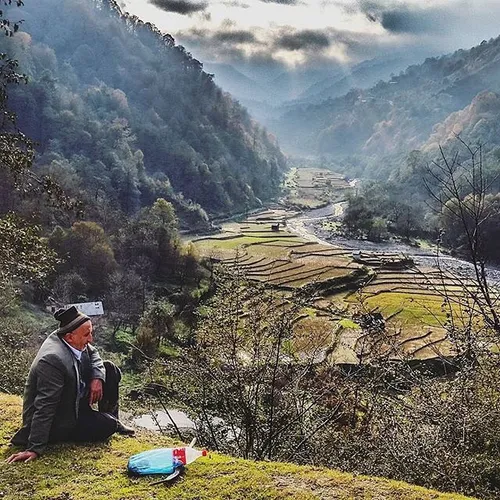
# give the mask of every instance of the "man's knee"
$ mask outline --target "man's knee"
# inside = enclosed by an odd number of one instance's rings
[[[116,432],[117,426],[117,421],[113,416],[93,410],[85,411],[80,414],[77,422],[77,426],[72,436],[71,440],[82,442],[95,442],[104,441],[109,438],[112,434]]]
[[[105,368],[106,374],[106,382],[112,384],[118,384],[121,380],[122,375],[121,371],[112,361],[106,360],[103,363]]]
[[[121,379],[121,371],[114,363],[108,360],[104,360],[104,365],[106,372],[106,379],[103,385],[103,396],[99,404],[99,412],[108,413],[112,415],[116,418],[118,418],[119,404],[119,383]]]

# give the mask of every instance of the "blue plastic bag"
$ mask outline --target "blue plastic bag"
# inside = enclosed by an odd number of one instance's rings
[[[135,475],[173,474],[177,470],[184,466],[183,462],[174,456],[173,449],[171,448],[159,448],[161,449],[156,449],[145,451],[130,457],[127,468],[130,474]]]

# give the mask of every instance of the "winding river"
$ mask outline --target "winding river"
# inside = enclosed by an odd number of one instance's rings
[[[325,220],[340,220],[343,214],[345,202],[329,205],[325,207],[305,212],[287,221],[287,228],[307,241],[315,241],[323,244],[337,246],[354,251],[365,251],[377,253],[403,253],[411,256],[418,266],[425,267],[440,268],[453,274],[468,278],[475,279],[474,267],[470,262],[440,253],[438,259],[435,251],[411,246],[397,241],[382,242],[378,243],[366,240],[350,239],[335,235],[318,227],[318,222]],[[487,275],[491,285],[496,286],[500,284],[500,267],[488,266]]]

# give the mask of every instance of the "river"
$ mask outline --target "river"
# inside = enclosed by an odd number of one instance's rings
[[[305,212],[287,221],[287,228],[307,241],[315,241],[319,243],[341,247],[354,251],[366,251],[376,253],[401,253],[410,255],[418,266],[423,267],[440,268],[453,274],[473,279],[476,277],[474,267],[470,262],[441,253],[438,258],[434,249],[424,249],[406,244],[399,241],[373,242],[367,240],[349,239],[331,233],[320,228],[318,223],[324,220],[335,220],[340,221],[343,215],[345,202],[329,205],[325,207]],[[496,286],[500,284],[500,268],[495,266],[487,266],[487,276],[490,284]]]
[[[179,429],[195,429],[195,423],[191,420],[187,414],[182,411],[174,409],[168,409],[168,414],[163,410],[158,410],[154,412],[154,415],[150,414],[144,414],[132,419],[134,425],[148,429],[158,431],[172,428],[171,417]]]

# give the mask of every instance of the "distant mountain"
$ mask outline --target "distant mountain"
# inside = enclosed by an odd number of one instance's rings
[[[269,98],[269,90],[262,86],[255,80],[248,77],[229,64],[213,63],[204,63],[203,66],[206,72],[214,75],[214,82],[224,90],[230,93],[235,98],[239,100],[249,100],[264,101]]]
[[[476,98],[472,110],[486,99],[489,103],[494,99],[489,95],[478,97],[483,91],[500,92],[500,37],[468,50],[459,50],[449,55],[426,59],[422,64],[410,66],[405,72],[365,90],[360,89],[352,90],[343,96],[323,101],[319,104],[297,106],[284,114],[282,118],[274,123],[273,130],[278,136],[282,145],[290,150],[308,153],[333,154],[337,156],[357,154],[380,157],[389,154],[397,154],[420,148],[427,144],[433,134],[444,138],[446,134],[439,131],[448,127],[450,115],[470,106]],[[460,116],[462,132],[475,130],[465,123],[468,115],[465,110]],[[494,137],[494,144],[500,144],[500,137]],[[486,127],[488,122],[482,120],[481,125]]]
[[[352,67],[346,66],[344,75],[340,78],[336,77],[322,80],[309,88],[298,97],[296,102],[303,104],[316,104],[328,99],[335,98],[344,95],[350,90],[354,88],[368,88],[375,84],[381,80],[387,80],[393,72],[397,74],[408,67],[412,63],[416,63],[415,55],[411,56],[401,56],[388,59],[386,58],[380,58],[364,61]]]
[[[312,69],[308,68],[285,71],[268,83],[268,88],[272,89],[278,99],[282,102],[295,100],[311,87],[323,81],[329,81],[341,78],[345,73],[345,68],[341,65],[336,65],[332,63],[332,65],[321,68]]]
[[[233,66],[228,64],[210,63],[204,63],[204,69],[210,74],[214,74],[214,81],[225,91],[230,93],[232,97],[249,110],[253,118],[264,125],[271,123],[274,118],[280,114],[280,107],[275,105],[283,100],[283,99],[276,87],[271,85],[269,81],[261,80],[261,75],[257,75],[256,79],[250,78],[238,70]]]
[[[291,102],[306,91],[310,87],[322,81],[327,82],[338,79],[345,75],[346,69],[340,66],[334,65],[316,69],[305,68],[301,69],[290,69],[282,71],[275,75],[271,73],[267,75],[251,68],[241,69],[230,64],[214,63],[208,62],[203,65],[206,72],[214,74],[214,80],[224,90],[232,94],[236,99],[257,102],[271,102],[275,105]]]
[[[293,104],[293,100],[312,84],[316,84],[320,80],[328,82],[343,75],[345,71],[335,66],[313,70],[292,70],[280,72],[277,76],[269,75],[258,71],[254,74],[245,69],[241,71],[232,65],[217,63],[203,63],[204,70],[214,75],[214,81],[225,91],[230,93],[233,98],[237,100],[249,110],[252,116],[264,125],[269,124],[286,109]]]

